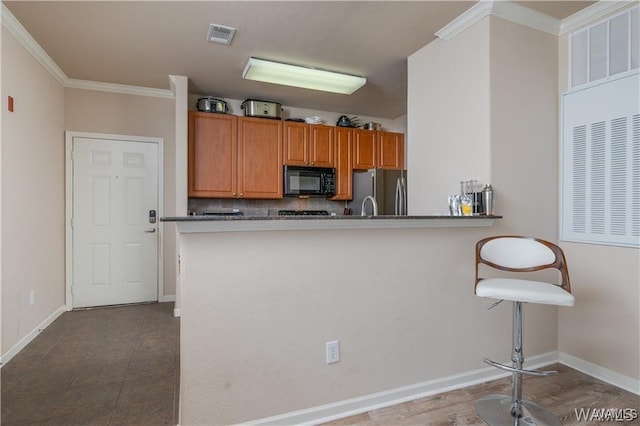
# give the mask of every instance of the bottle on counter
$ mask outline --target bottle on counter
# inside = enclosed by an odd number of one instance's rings
[[[487,183],[482,191],[482,198],[484,209],[484,214],[488,216],[494,215],[494,191],[491,185]]]

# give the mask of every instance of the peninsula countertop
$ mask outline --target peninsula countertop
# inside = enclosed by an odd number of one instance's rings
[[[225,216],[198,215],[194,216],[162,217],[161,222],[176,222],[180,233],[211,232],[263,231],[278,230],[310,230],[333,229],[376,229],[409,228],[456,227],[488,227],[493,225],[495,220],[502,219],[502,216],[461,216],[439,215],[418,215],[402,216],[386,215],[370,216],[348,215],[302,215],[280,216],[275,215],[263,216]]]

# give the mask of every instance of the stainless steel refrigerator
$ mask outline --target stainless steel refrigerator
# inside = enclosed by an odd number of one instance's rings
[[[348,207],[351,208],[354,215],[360,215],[362,202],[365,197],[369,196],[373,196],[377,202],[379,215],[407,215],[407,183],[406,170],[397,170],[371,169],[366,171],[354,171],[353,176],[353,200],[348,203]],[[372,214],[372,209],[370,203],[367,203],[366,210],[368,214]]]

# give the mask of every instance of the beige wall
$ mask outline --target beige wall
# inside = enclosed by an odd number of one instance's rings
[[[334,402],[482,368],[484,355],[505,362],[510,358],[512,310],[508,302],[487,313],[488,301],[473,296],[474,242],[493,232],[493,228],[435,228],[427,229],[396,229],[246,232],[186,234],[181,237],[182,305],[181,332],[181,424],[231,424]],[[556,350],[556,319],[546,308],[527,306],[526,352],[529,356]],[[340,340],[341,362],[329,366],[325,362],[325,341]]]
[[[484,19],[446,43],[437,39],[412,55],[408,59],[408,101],[407,134],[411,140],[407,147],[409,214],[427,214],[448,212],[447,196],[460,192],[460,180],[477,179],[486,183],[490,176],[490,44],[490,30],[489,19]]]
[[[64,130],[164,138],[164,166],[164,210],[161,215],[170,216],[175,215],[175,120],[174,99],[168,99],[67,88],[64,93]],[[164,295],[175,295],[175,234],[173,227],[163,226],[164,234]]]
[[[495,232],[530,235],[557,242],[558,230],[558,120],[559,114],[557,106],[557,37],[495,17],[491,17],[490,68],[490,180],[495,190],[497,212],[505,217]]]
[[[601,245],[560,242],[569,262],[573,291],[576,297],[576,304],[572,309],[561,310],[559,320],[559,351],[640,381],[640,249],[617,247]],[[567,92],[568,80],[568,34],[558,39],[560,65],[558,71],[559,93]]]
[[[64,226],[64,89],[22,46],[3,26],[2,33],[2,142],[1,150],[2,196],[2,319],[2,353],[5,353],[65,303],[64,262],[65,239]],[[13,113],[6,111],[7,95],[15,98],[15,109]],[[35,305],[29,305],[29,294],[35,291]]]

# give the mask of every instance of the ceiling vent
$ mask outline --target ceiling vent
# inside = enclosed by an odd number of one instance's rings
[[[210,24],[207,38],[209,42],[213,42],[226,45],[230,45],[233,37],[237,29],[234,28],[216,24]]]

